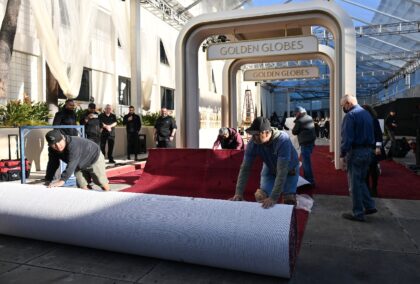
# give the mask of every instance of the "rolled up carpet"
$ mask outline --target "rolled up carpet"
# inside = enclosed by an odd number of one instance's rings
[[[257,203],[170,196],[120,192],[110,192],[88,191],[71,188],[48,189],[40,185],[24,185],[13,183],[2,183],[0,191],[0,234],[29,238],[132,254],[178,261],[281,277],[289,278],[293,270],[296,254],[296,225],[293,207],[288,205],[277,205],[270,209],[264,209]]]

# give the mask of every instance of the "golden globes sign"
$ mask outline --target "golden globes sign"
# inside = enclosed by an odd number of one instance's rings
[[[310,53],[318,51],[318,39],[314,36],[307,36],[303,37],[291,37],[251,41],[244,41],[229,43],[214,44],[209,46],[207,50],[207,60],[216,60],[233,59],[254,57],[271,56],[276,55],[291,54]]]
[[[319,77],[319,68],[315,66],[308,66],[304,67],[294,67],[284,68],[268,69],[264,69],[246,70],[244,73],[244,81],[252,81],[275,80],[295,79],[310,78],[314,78]]]

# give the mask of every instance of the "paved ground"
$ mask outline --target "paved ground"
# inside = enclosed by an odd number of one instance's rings
[[[0,283],[215,283],[369,283],[420,283],[420,201],[376,199],[379,213],[368,217],[368,223],[355,223],[341,218],[341,212],[351,209],[351,202],[348,197],[317,195],[315,199],[315,205],[309,218],[295,272],[293,278],[289,280],[233,271],[110,252],[0,235]]]

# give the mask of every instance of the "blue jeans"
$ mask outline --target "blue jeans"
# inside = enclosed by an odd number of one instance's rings
[[[301,154],[302,164],[304,176],[305,179],[312,184],[314,184],[315,183],[312,170],[311,159],[311,155],[314,147],[314,143],[309,145],[301,145]]]
[[[270,172],[269,168],[264,164],[261,172],[260,187],[267,195],[268,196],[270,196],[274,186],[276,176],[274,174]],[[299,178],[299,165],[297,165],[295,169],[295,175],[291,176],[292,175],[287,175],[287,176],[282,192],[284,195],[291,194],[296,194],[298,180]]]
[[[369,166],[372,158],[371,153],[372,149],[368,147],[362,148],[352,149],[347,155],[347,171],[349,186],[351,190],[351,194],[353,203],[353,212],[354,216],[362,218],[364,217],[364,209],[371,209],[375,208],[375,201],[371,197],[365,180],[367,175]]]

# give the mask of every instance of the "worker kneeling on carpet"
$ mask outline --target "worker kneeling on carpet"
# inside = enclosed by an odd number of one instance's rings
[[[62,135],[59,130],[53,130],[48,132],[45,136],[49,146],[49,159],[45,178],[47,187],[59,187],[64,185],[66,181],[72,174],[74,172],[76,179],[77,187],[84,189],[91,189],[90,182],[92,181],[106,191],[110,189],[108,180],[106,176],[105,167],[105,160],[103,155],[100,150],[99,146],[94,142],[90,140],[74,136]],[[63,171],[59,180],[53,181],[54,175],[60,165],[60,159],[67,164],[67,168]]]
[[[299,166],[298,155],[290,140],[289,136],[286,132],[271,128],[269,120],[263,117],[257,117],[246,131],[252,138],[247,145],[237,181],[235,195],[229,200],[238,201],[242,201],[245,188],[254,160],[259,155],[263,161],[260,182],[260,188],[255,193],[256,201],[262,203],[262,208],[269,208],[275,205],[279,199],[281,194],[283,194],[284,204],[296,205],[296,192],[299,175]]]

